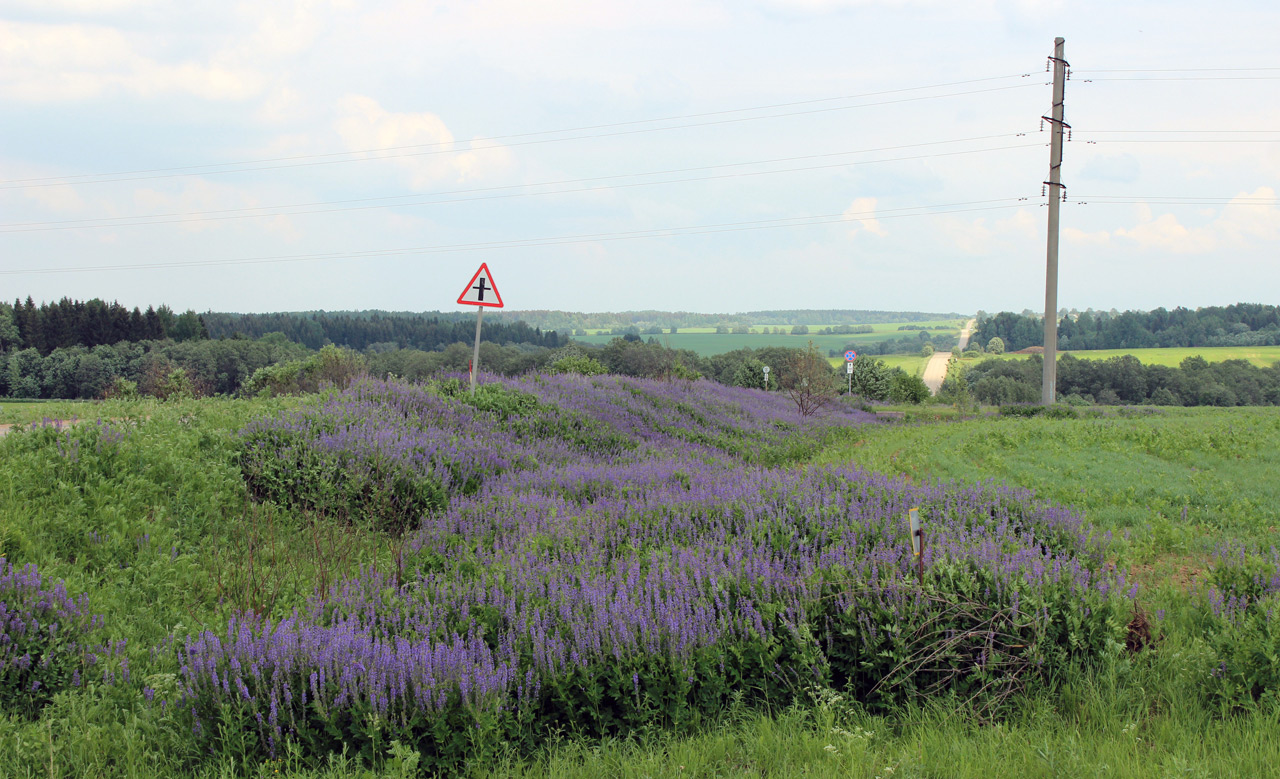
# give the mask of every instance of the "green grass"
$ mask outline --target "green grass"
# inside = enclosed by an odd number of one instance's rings
[[[1100,360],[1118,356],[1131,355],[1143,363],[1176,367],[1187,357],[1200,356],[1209,362],[1220,362],[1228,360],[1246,360],[1258,367],[1268,367],[1280,361],[1280,346],[1261,346],[1259,347],[1199,347],[1147,349],[1091,350],[1078,350],[1065,352],[1081,359],[1093,359]]]
[[[1258,367],[1268,367],[1280,361],[1280,346],[1262,346],[1258,347],[1192,347],[1098,350],[1075,350],[1064,352],[1080,359],[1103,360],[1119,356],[1132,355],[1145,365],[1161,365],[1177,368],[1186,357],[1200,356],[1209,362],[1222,362],[1228,360],[1246,360]],[[982,354],[975,358],[963,358],[962,364],[971,364],[996,355]],[[997,356],[1001,359],[1025,359],[1027,355],[1007,353]]]
[[[929,359],[916,354],[896,354],[892,355],[872,355],[869,357],[882,361],[888,369],[900,368],[909,374],[921,375]],[[827,359],[829,363],[838,369],[842,377],[845,370],[844,366],[845,362],[843,355]]]
[[[1280,410],[1266,408],[1197,409],[1158,409],[1131,415],[1112,409],[1095,418],[1063,420],[990,416],[954,424],[876,428],[832,448],[818,458],[819,463],[854,462],[872,471],[905,476],[915,480],[991,480],[1035,490],[1040,497],[1079,509],[1094,525],[1117,532],[1130,531],[1139,561],[1167,553],[1200,554],[1225,537],[1253,540],[1273,539],[1280,520],[1280,428]]]
[[[472,768],[475,776],[580,777],[1064,777],[1269,776],[1280,761],[1280,723],[1275,706],[1250,713],[1220,711],[1203,694],[1208,651],[1196,631],[1196,608],[1178,577],[1185,565],[1200,566],[1207,550],[1226,538],[1274,542],[1280,510],[1280,409],[1174,409],[1148,415],[1109,410],[1099,417],[1069,420],[982,417],[964,420],[948,406],[913,407],[909,422],[869,426],[835,442],[814,461],[850,463],[912,479],[992,480],[1032,488],[1121,536],[1111,548],[1114,561],[1144,572],[1143,608],[1168,610],[1156,649],[1072,675],[1055,692],[1030,691],[999,724],[985,723],[949,701],[873,716],[857,704],[823,695],[808,705],[777,712],[727,711],[721,720],[693,733],[637,732],[632,739],[593,744],[566,738],[533,755]],[[26,422],[63,414],[109,419],[129,433],[116,460],[68,462],[56,454],[54,432],[18,430],[0,439],[0,554],[17,563],[34,562],[74,592],[86,591],[116,639],[126,639],[134,675],[160,686],[178,670],[172,656],[149,651],[167,637],[220,626],[231,611],[251,607],[282,616],[316,584],[371,565],[389,566],[393,550],[388,540],[351,530],[321,537],[306,517],[250,505],[239,476],[234,432],[248,420],[300,401],[203,399],[174,402],[34,403],[0,401],[0,422]],[[0,777],[407,777],[411,766],[391,760],[373,772],[341,754],[309,768],[294,758],[246,766],[219,759],[194,760],[188,735],[142,702],[138,686],[90,686],[60,695],[37,722],[0,712]]]

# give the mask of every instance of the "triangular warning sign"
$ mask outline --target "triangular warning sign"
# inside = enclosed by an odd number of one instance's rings
[[[456,301],[459,304],[502,308],[504,305],[486,263],[482,264]]]

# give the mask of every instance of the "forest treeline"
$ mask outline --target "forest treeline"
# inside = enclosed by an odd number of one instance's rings
[[[1172,309],[1159,308],[1149,311],[1101,312],[1090,310],[1082,312],[1060,312],[1058,328],[1058,350],[1074,350],[1231,346],[1259,346],[1280,344],[1280,306],[1239,303],[1231,305],[1190,309],[1179,307]],[[1043,319],[1027,312],[1020,314],[1004,312],[993,315],[979,312],[975,340],[984,346],[994,337],[1000,337],[1007,351],[1015,351],[1044,344]]]
[[[290,340],[313,349],[332,344],[362,351],[369,349],[384,351],[397,348],[438,349],[454,343],[474,341],[475,314],[417,314],[371,311],[367,312],[319,312],[246,314],[209,312],[201,316],[211,338],[258,338],[273,332],[282,333]],[[568,340],[554,330],[547,331],[522,321],[506,322],[490,316],[482,324],[482,340],[503,344],[526,344],[549,348],[563,346]]]
[[[13,304],[0,303],[0,350],[33,349],[46,356],[55,349],[77,346],[93,347],[127,341],[161,340],[168,339],[179,342],[208,337],[201,317],[191,310],[177,315],[167,306],[127,309],[117,302],[107,303],[97,298],[87,301],[76,301],[65,297],[56,302],[36,304],[30,296],[24,301],[16,300]]]

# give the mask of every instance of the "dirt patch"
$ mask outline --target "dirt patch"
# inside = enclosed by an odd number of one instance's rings
[[[1136,582],[1144,589],[1162,584],[1169,584],[1180,590],[1189,591],[1207,574],[1207,562],[1203,559],[1186,556],[1169,556],[1148,564],[1136,564],[1129,568],[1129,579]]]

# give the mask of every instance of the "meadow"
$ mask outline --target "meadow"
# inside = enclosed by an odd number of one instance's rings
[[[782,347],[805,348],[811,340],[820,351],[844,350],[848,344],[876,344],[889,339],[898,339],[905,335],[914,335],[915,331],[898,331],[900,324],[931,327],[930,332],[958,336],[962,322],[957,319],[931,322],[878,324],[872,325],[874,332],[838,335],[822,335],[817,333],[824,325],[808,325],[811,332],[807,335],[791,335],[789,327],[784,327],[785,334],[756,332],[749,334],[716,334],[713,328],[684,328],[674,334],[642,335],[646,340],[652,337],[671,348],[692,350],[705,357],[743,348]],[[586,336],[574,336],[575,340],[598,345],[606,344],[617,336],[598,331]],[[756,326],[756,331],[765,326]]]
[[[889,369],[900,368],[909,374],[916,375],[921,375],[929,359],[918,354],[879,355],[869,356],[868,359],[875,359],[880,361]],[[843,375],[845,368],[845,361],[842,355],[828,359],[829,364],[837,368],[838,378]]]
[[[67,404],[86,421],[66,429],[37,423],[59,405],[0,403],[0,422],[38,422],[0,438],[0,554],[13,569],[0,573],[7,612],[27,621],[61,615],[53,640],[0,621],[29,659],[1,647],[0,776],[405,776],[428,770],[475,775],[1166,776],[1266,775],[1278,757],[1274,609],[1280,578],[1274,543],[1280,416],[1267,409],[1110,410],[1080,419],[982,417],[890,425],[843,406],[821,420],[801,421],[783,397],[712,385],[566,377],[495,378],[473,399],[448,377],[428,387],[374,381],[308,398]],[[924,583],[917,582],[903,515],[919,505],[929,525]]]
[[[1187,357],[1200,356],[1210,363],[1231,360],[1245,360],[1258,367],[1268,367],[1280,361],[1280,346],[1258,346],[1254,347],[1191,347],[1101,350],[1079,350],[1064,352],[1080,359],[1103,360],[1130,354],[1145,365],[1160,365],[1177,368]],[[1007,353],[1002,355],[983,354],[976,357],[966,357],[961,362],[970,363],[997,356],[1003,359],[1017,359],[1027,357],[1021,354]]]

